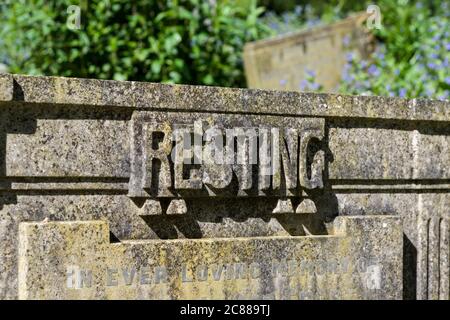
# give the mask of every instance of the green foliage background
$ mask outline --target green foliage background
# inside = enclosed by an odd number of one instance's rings
[[[245,86],[241,53],[245,42],[264,37],[269,29],[257,21],[257,17],[264,11],[252,1],[244,6],[238,6],[232,1],[171,0],[167,1],[155,0],[86,0],[77,2],[72,0],[17,0],[2,6],[0,38],[3,54],[11,72],[16,73],[55,75],[122,80],[133,80],[230,86]],[[77,3],[81,8],[81,29],[71,31],[66,25],[69,14],[66,8]]]
[[[425,97],[441,99],[450,99],[450,0],[436,0],[432,1],[422,0],[340,0],[321,1],[317,0],[306,1],[298,0],[290,0],[279,2],[274,6],[270,0],[262,0],[271,10],[262,19],[275,33],[279,34],[334,21],[343,18],[352,12],[363,11],[371,4],[377,5],[380,9],[382,17],[381,28],[372,30],[378,42],[376,51],[369,59],[365,60],[357,56],[349,56],[347,63],[343,71],[343,77],[340,89],[341,93],[409,97]],[[311,85],[306,87],[310,91],[318,91],[312,78],[308,80]]]
[[[422,96],[446,99],[450,97],[450,0],[327,0],[258,0],[210,0],[4,0],[0,13],[0,62],[7,64],[10,72],[37,75],[54,75],[123,80],[129,80],[245,87],[242,58],[243,47],[246,42],[338,20],[353,12],[364,11],[370,3],[380,6],[382,16],[382,29],[373,31],[378,41],[378,50],[366,62],[357,56],[350,57],[343,74],[341,92],[355,94],[396,95],[410,97]],[[71,31],[66,24],[69,14],[66,9],[71,5],[79,5],[81,9],[81,29]],[[321,91],[311,77],[309,90]],[[265,11],[257,5],[266,6]]]

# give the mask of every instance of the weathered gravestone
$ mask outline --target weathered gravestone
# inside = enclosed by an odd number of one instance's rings
[[[369,15],[361,13],[338,22],[328,25],[309,29],[254,42],[246,43],[244,50],[244,62],[247,84],[250,88],[305,91],[302,84],[308,77],[308,72],[312,71],[316,74],[315,81],[323,87],[324,91],[335,92],[341,80],[344,67],[349,53],[355,54],[362,57],[367,57],[374,48],[373,38],[365,27],[364,23]]]
[[[0,81],[0,294],[3,299],[133,298],[154,299],[214,298],[341,299],[449,299],[449,133],[450,107],[449,102],[299,93],[79,79],[2,75]]]
[[[358,217],[338,217],[334,236],[292,236],[250,237],[229,239],[126,241],[119,244],[111,244],[106,222],[72,222],[22,223],[19,229],[19,299],[56,299],[60,298],[85,299],[111,298],[116,299],[230,299],[362,299],[401,299],[402,232],[398,219],[390,217]]]

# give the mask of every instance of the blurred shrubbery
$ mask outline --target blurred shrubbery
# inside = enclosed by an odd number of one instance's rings
[[[67,8],[74,2],[70,0],[14,0],[3,6],[0,15],[0,58],[8,65],[11,72],[21,73],[86,77],[106,79],[133,80],[245,87],[242,59],[243,46],[245,42],[338,20],[358,11],[365,11],[369,3],[380,6],[382,17],[382,29],[373,31],[379,42],[378,50],[366,61],[357,56],[348,55],[348,62],[344,70],[341,89],[342,93],[361,94],[392,95],[411,97],[424,96],[445,99],[450,95],[450,0],[431,1],[421,0],[285,0],[259,0],[257,4],[267,6],[267,12],[262,16],[263,9],[257,8],[254,0],[80,0],[81,12],[81,29],[72,31],[66,25],[68,15]],[[304,90],[320,91],[320,87],[314,82],[314,70],[308,70],[308,77],[303,84]]]
[[[81,29],[71,31],[66,25],[69,14],[66,9],[75,2],[70,0],[14,0],[3,6],[0,16],[0,37],[3,41],[1,51],[11,72],[19,73],[85,77],[106,79],[156,81],[179,83],[231,86],[245,86],[242,59],[242,49],[245,42],[264,37],[269,30],[257,20],[263,10],[256,7],[255,1],[248,2],[245,6],[235,5],[233,1],[175,0],[170,1],[148,0],[98,0],[80,1],[81,13]]]
[[[434,3],[422,1],[389,1],[383,0],[380,5],[383,13],[383,28],[375,31],[380,43],[378,49],[368,61],[349,55],[343,78],[342,92],[357,94],[370,94],[406,97],[431,97],[439,99],[448,99],[450,95],[450,4],[448,0]]]
[[[365,11],[369,4],[375,4],[379,6],[382,14],[382,29],[372,29],[378,41],[378,50],[367,60],[363,60],[359,57],[349,54],[343,74],[342,84],[340,89],[341,93],[412,97],[431,97],[441,99],[448,99],[450,95],[450,1],[400,0],[355,1],[351,0],[344,1],[340,0],[322,1],[291,1],[283,3],[290,10],[279,14],[274,11],[268,12],[263,19],[275,34],[281,34],[316,25],[335,21],[357,11]],[[317,91],[313,86],[306,86],[306,90]],[[314,84],[314,78],[308,81]]]

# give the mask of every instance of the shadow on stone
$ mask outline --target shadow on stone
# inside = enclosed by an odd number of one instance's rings
[[[255,197],[236,199],[222,198],[214,199],[194,198],[186,199],[187,213],[180,215],[165,215],[170,199],[164,199],[160,201],[163,214],[141,216],[148,226],[160,239],[196,238],[268,236],[283,233],[293,236],[316,235],[328,235],[327,223],[331,223],[337,214],[337,201],[335,195],[331,193],[323,194],[314,194],[310,197],[316,204],[317,212],[305,214],[290,213],[286,214],[273,214],[272,212],[277,203],[278,198],[253,198]],[[293,199],[294,209],[299,203],[301,199]]]
[[[416,300],[417,288],[416,289],[417,281],[416,283],[417,276],[417,250],[415,247],[404,233],[403,240],[403,300]]]

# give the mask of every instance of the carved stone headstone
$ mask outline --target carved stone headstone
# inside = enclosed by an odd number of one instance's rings
[[[19,228],[19,299],[56,299],[60,298],[81,299],[272,299],[400,299],[402,282],[402,233],[400,219],[393,217],[357,217],[337,217],[334,236],[277,237],[255,238],[180,240],[125,241],[118,243],[110,243],[107,222],[56,222],[22,223]]]
[[[449,252],[450,106],[448,102],[391,98],[305,94],[301,93],[92,80],[71,78],[0,75],[0,299],[126,298],[131,299],[237,298],[316,299],[449,299]]]
[[[365,22],[368,16],[366,13],[360,13],[338,22],[328,25],[295,32],[263,40],[247,43],[244,49],[244,64],[247,83],[249,88],[301,91],[305,91],[303,83],[307,78],[310,71],[315,73],[315,82],[323,87],[325,92],[335,92],[341,80],[348,53],[366,57],[374,50],[374,44],[373,38],[365,27]]]

